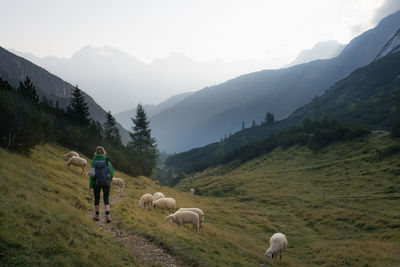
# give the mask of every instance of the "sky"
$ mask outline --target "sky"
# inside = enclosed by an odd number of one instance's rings
[[[368,29],[374,27],[381,18],[400,9],[400,0],[394,0],[217,0],[75,0],[0,0],[1,11],[0,22],[0,46],[34,54],[41,57],[50,55],[67,58],[87,44],[97,47],[108,46],[119,48],[140,60],[148,63],[157,58],[163,58],[174,52],[180,52],[197,61],[210,61],[216,59],[230,61],[250,59],[267,60],[277,58],[290,63],[301,50],[310,48],[319,41],[335,40],[341,43],[347,43],[354,37]]]

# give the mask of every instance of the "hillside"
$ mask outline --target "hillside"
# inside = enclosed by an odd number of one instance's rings
[[[400,67],[398,63],[400,60],[400,51],[386,56],[376,61],[365,67],[355,71],[345,79],[338,82],[323,94],[318,100],[314,100],[297,110],[287,118],[288,123],[299,122],[305,117],[314,117],[316,113],[320,116],[327,114],[330,118],[339,119],[342,121],[352,123],[369,126],[374,129],[391,129],[398,121],[400,117]]]
[[[391,139],[385,132],[376,132],[366,139],[350,142],[336,143],[318,152],[313,152],[303,147],[293,147],[289,149],[277,149],[268,154],[241,165],[235,162],[217,167],[186,177],[177,187],[186,192],[191,186],[204,197],[217,197],[229,204],[239,202],[248,205],[248,212],[258,213],[268,221],[264,225],[269,237],[275,230],[285,233],[288,239],[289,247],[284,256],[284,266],[295,263],[307,266],[398,266],[400,262],[400,219],[399,215],[400,197],[400,184],[398,179],[400,172],[400,141]]]
[[[396,208],[400,203],[398,176],[400,172],[398,142],[377,134],[364,141],[337,144],[315,154],[303,148],[281,149],[241,166],[225,166],[197,174],[182,181],[179,187],[183,192],[167,187],[161,187],[145,177],[131,177],[117,171],[116,176],[125,179],[125,189],[121,192],[112,189],[111,198],[120,198],[112,205],[113,228],[126,239],[138,235],[147,238],[189,266],[256,266],[266,262],[263,254],[267,247],[267,237],[278,231],[285,232],[289,241],[289,246],[283,257],[282,266],[345,265],[394,266],[400,262],[400,219]],[[92,194],[88,187],[88,176],[80,177],[77,172],[64,166],[63,154],[69,150],[55,145],[38,146],[29,156],[14,154],[0,148],[0,209],[0,261],[2,265],[50,265],[121,266],[134,265],[142,261],[130,253],[128,247],[115,240],[110,234],[100,231],[87,215],[92,213]],[[164,219],[168,213],[157,210],[145,211],[136,206],[141,194],[159,191],[177,200],[177,207],[201,207],[205,213],[204,233],[195,234],[190,226],[186,229],[167,224]],[[193,195],[187,192],[189,186],[194,188],[203,195]]]
[[[151,122],[151,117],[161,112],[165,109],[170,107],[182,101],[183,99],[192,94],[192,92],[188,92],[190,93],[184,93],[177,95],[175,95],[160,103],[156,105],[144,105],[143,108],[145,109],[146,113],[150,120]],[[136,114],[136,107],[135,107],[128,110],[117,113],[114,116],[119,123],[126,129],[131,129],[131,128],[133,124],[131,118],[134,118]]]
[[[210,166],[225,156],[243,146],[256,141],[262,140],[272,133],[277,133],[288,127],[301,124],[302,120],[307,117],[315,119],[321,119],[325,115],[332,119],[347,123],[367,126],[372,129],[379,129],[390,130],[397,123],[400,116],[400,81],[399,77],[400,73],[400,67],[398,63],[400,59],[400,51],[386,56],[373,62],[365,67],[358,69],[342,80],[336,83],[322,95],[292,113],[289,117],[270,126],[264,125],[246,128],[219,142],[213,143],[206,146],[180,153],[169,158],[170,167],[180,166],[180,171],[190,171],[194,162],[199,166]]]
[[[339,55],[342,50],[344,49],[345,45],[343,44],[338,43],[337,41],[331,40],[332,41],[319,42],[314,45],[311,49],[306,49],[301,51],[294,61],[286,65],[282,66],[282,68],[285,68],[300,64],[307,63],[315,60],[322,59],[326,59],[333,58]]]
[[[253,120],[258,122],[264,119],[266,112],[274,113],[276,119],[280,120],[286,117],[298,108],[309,102],[314,97],[321,94],[336,82],[344,78],[356,69],[364,66],[373,61],[380,50],[400,27],[400,11],[385,18],[374,28],[353,39],[343,50],[338,57],[326,60],[320,60],[283,69],[275,70],[268,70],[247,74],[218,85],[205,88],[184,99],[183,101],[152,118],[153,132],[159,143],[160,148],[169,152],[179,152],[205,145],[218,140],[227,134],[239,130],[243,120],[249,126]]]
[[[64,81],[58,77],[50,73],[46,70],[6,50],[0,46],[0,77],[7,81],[13,86],[18,87],[19,82],[24,80],[26,76],[29,76],[36,88],[37,93],[42,101],[44,95],[45,97],[55,105],[58,100],[59,107],[64,109],[69,105],[72,92],[74,88],[72,85]],[[86,101],[89,107],[91,116],[94,120],[103,123],[106,119],[106,111],[93,100],[93,98],[84,92],[85,101]],[[128,131],[119,124],[118,125],[122,138],[125,143],[130,139]]]
[[[100,231],[86,215],[88,211],[92,211],[92,194],[88,186],[88,178],[79,177],[72,169],[67,169],[64,165],[63,155],[68,150],[57,146],[46,145],[38,147],[28,156],[10,153],[0,148],[0,239],[0,265],[7,266],[138,266],[135,258],[131,256],[127,247],[121,246],[109,236]]]

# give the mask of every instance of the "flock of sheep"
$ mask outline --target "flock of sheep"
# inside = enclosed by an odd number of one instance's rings
[[[175,223],[179,226],[182,225],[191,224],[196,228],[196,232],[203,231],[204,213],[200,208],[181,208],[169,215],[165,219],[169,224]],[[139,201],[138,206],[142,207],[147,210],[152,210],[154,207],[172,212],[176,209],[176,201],[172,198],[167,198],[162,192],[157,192],[153,194],[147,193],[142,195]],[[264,255],[271,260],[276,260],[279,253],[281,261],[283,250],[287,247],[288,243],[285,235],[281,233],[274,233],[269,240],[270,247],[266,251]],[[64,155],[66,161],[65,165],[69,167],[73,164],[74,168],[82,168],[81,176],[83,174],[87,165],[87,161],[79,156],[77,152],[71,151]],[[112,184],[117,186],[124,187],[124,181],[120,178],[113,178]],[[194,194],[195,190],[191,187],[189,193]]]
[[[191,224],[196,228],[196,232],[204,231],[203,225],[204,219],[204,212],[199,208],[179,208],[176,212],[172,213],[165,218],[166,221],[171,224],[174,223],[178,224],[178,226],[182,225]],[[144,194],[140,199],[138,205],[140,207],[142,207],[147,210],[151,210],[154,208],[158,208],[172,212],[176,209],[176,203],[175,199],[171,198],[167,198],[162,192],[157,192],[153,194],[148,193]]]

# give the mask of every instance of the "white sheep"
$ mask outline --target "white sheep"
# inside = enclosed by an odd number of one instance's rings
[[[178,209],[179,210],[174,213],[176,213],[182,211],[191,211],[197,213],[199,217],[199,226],[202,232],[204,231],[203,225],[204,219],[204,213],[201,209],[197,208],[182,208]]]
[[[140,207],[144,207],[144,208],[152,210],[153,201],[152,194],[148,193],[147,193],[143,195],[142,195],[139,201],[138,206]]]
[[[176,201],[172,198],[160,198],[153,202],[153,207],[156,208],[156,207],[160,208],[164,210],[165,209],[172,211],[175,209],[176,205]]]
[[[194,188],[190,188],[189,192],[192,194],[194,194],[195,193],[195,189]]]
[[[191,224],[196,228],[196,232],[199,232],[199,218],[198,214],[192,211],[182,211],[171,214],[165,218],[167,222],[171,224],[174,223],[178,224],[178,226],[186,224]]]
[[[73,165],[75,169],[75,167],[80,167],[82,168],[82,172],[81,175],[83,174],[87,165],[87,163],[86,159],[81,158],[76,156],[72,156],[65,164],[65,166],[70,167],[70,165]]]
[[[270,246],[271,247],[267,249],[264,255],[269,259],[272,260],[272,259],[276,260],[278,252],[280,256],[280,261],[282,257],[282,251],[287,247],[288,243],[285,235],[281,233],[276,233],[272,235],[269,241]]]
[[[68,152],[68,153],[64,155],[64,157],[66,161],[70,158],[74,156],[79,157],[79,154],[77,152],[72,151]]]
[[[164,194],[160,192],[157,192],[153,194],[153,201],[154,201],[161,198],[165,198],[165,195]]]
[[[112,181],[112,185],[118,186],[120,187],[124,187],[124,183],[123,179],[114,177]]]

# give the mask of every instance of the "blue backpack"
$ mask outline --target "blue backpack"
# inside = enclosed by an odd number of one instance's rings
[[[95,184],[100,185],[110,185],[111,181],[110,176],[111,176],[110,173],[108,166],[108,158],[105,160],[95,160],[93,166],[95,170],[95,175],[94,180]]]

